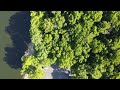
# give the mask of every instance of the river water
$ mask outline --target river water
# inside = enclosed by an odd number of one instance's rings
[[[21,65],[22,65],[21,59],[20,59],[27,47],[27,45],[28,44],[25,44],[30,42],[29,38],[30,40],[29,34],[30,22],[30,18],[29,11],[0,11],[0,79],[20,79],[23,77],[20,74]]]

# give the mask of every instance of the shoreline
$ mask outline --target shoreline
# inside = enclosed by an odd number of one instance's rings
[[[30,79],[28,75],[29,74],[25,74],[23,77],[23,79]]]

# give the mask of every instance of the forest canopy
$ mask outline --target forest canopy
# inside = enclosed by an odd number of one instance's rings
[[[58,62],[60,68],[69,69],[71,69],[72,77],[72,78],[77,79],[120,79],[120,11],[30,11],[31,21],[30,19],[31,24],[30,31],[31,41],[34,45],[34,50],[35,50],[34,54],[27,57],[23,56],[22,59],[23,63],[21,73],[22,75],[28,73],[31,79],[39,79],[43,77],[44,75],[44,71],[42,67],[50,66],[51,65],[57,62]]]

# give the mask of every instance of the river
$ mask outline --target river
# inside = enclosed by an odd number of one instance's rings
[[[20,79],[23,77],[20,74],[21,64],[22,66],[21,57],[24,53],[24,51],[25,51],[27,47],[26,43],[29,43],[30,41],[29,33],[30,23],[30,18],[29,11],[0,11],[0,79]]]

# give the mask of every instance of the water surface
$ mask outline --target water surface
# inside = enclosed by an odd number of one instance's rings
[[[20,70],[22,63],[20,59],[27,47],[27,43],[31,42],[30,41],[29,32],[30,22],[30,18],[29,11],[0,11],[0,79],[18,79],[22,78],[20,74]]]

